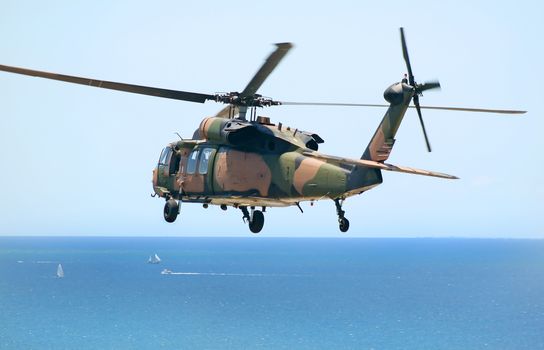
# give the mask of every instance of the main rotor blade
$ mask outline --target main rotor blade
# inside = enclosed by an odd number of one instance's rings
[[[409,78],[409,82],[412,87],[415,83],[410,61],[407,48],[403,27],[400,28],[401,40],[402,48],[404,60],[405,60],[408,72]]]
[[[528,111],[520,110],[509,110],[491,109],[473,108],[453,107],[431,106],[420,106],[421,109],[447,110],[455,111],[476,112],[488,113],[509,114],[524,114]],[[416,108],[412,106],[411,106],[408,108]]]
[[[277,47],[275,51],[266,59],[264,63],[251,80],[242,92],[240,96],[242,97],[249,96],[253,96],[257,91],[263,83],[284,57],[293,46],[291,43],[279,43],[275,44]]]
[[[339,103],[317,102],[302,102],[284,101],[280,101],[281,106],[282,105],[305,106],[336,106],[359,107],[389,107],[389,105],[381,104],[369,104],[347,103]]]
[[[431,152],[431,148],[430,144],[426,130],[422,117],[421,109],[419,103],[419,97],[416,93],[413,97],[413,99],[417,112],[422,129],[426,144],[428,152]]]
[[[386,108],[390,106],[385,104],[370,104],[348,103],[337,103],[315,102],[293,102],[281,101],[281,105],[304,106],[319,106],[360,107],[371,107]],[[489,113],[510,114],[523,114],[527,111],[519,110],[509,110],[489,109],[473,108],[453,107],[431,106],[420,106],[421,109],[448,110],[456,111],[477,112]],[[409,108],[415,108],[415,106],[409,106]]]
[[[197,93],[166,89],[144,86],[129,84],[107,81],[98,80],[81,77],[60,74],[34,70],[10,66],[0,65],[0,71],[4,71],[19,74],[56,80],[66,82],[90,86],[115,90],[152,96],[199,103],[203,103],[207,100],[215,100],[215,95]]]

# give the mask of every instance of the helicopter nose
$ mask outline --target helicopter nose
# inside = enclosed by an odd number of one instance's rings
[[[157,166],[153,169],[152,174],[152,183],[154,188],[157,187],[158,183],[158,166]]]

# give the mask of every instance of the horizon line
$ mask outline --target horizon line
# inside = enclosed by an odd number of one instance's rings
[[[526,236],[514,237],[492,236],[488,237],[474,236],[345,236],[266,236],[262,235],[232,236],[213,236],[208,235],[198,236],[175,236],[153,235],[31,235],[0,235],[0,239],[5,238],[177,238],[181,239],[186,238],[200,238],[204,239],[217,238],[241,238],[264,239],[322,239],[438,239],[463,239],[486,240],[544,240],[544,237],[536,237]]]

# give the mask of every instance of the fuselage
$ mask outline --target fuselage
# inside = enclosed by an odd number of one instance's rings
[[[343,197],[361,193],[381,183],[382,179],[380,170],[358,167],[340,162],[329,162],[304,155],[307,151],[315,152],[316,144],[310,143],[312,149],[306,147],[309,133],[300,132],[298,139],[296,131],[287,130],[271,124],[264,125],[271,132],[264,136],[257,134],[256,139],[265,142],[245,143],[235,146],[222,141],[215,137],[210,137],[210,128],[222,126],[207,125],[211,123],[221,124],[225,121],[209,120],[205,119],[196,135],[207,137],[202,140],[181,140],[170,144],[163,149],[158,164],[153,173],[153,187],[156,194],[185,201],[238,206],[289,206],[300,202]],[[322,141],[317,135],[315,139]],[[247,130],[243,132],[249,134]]]

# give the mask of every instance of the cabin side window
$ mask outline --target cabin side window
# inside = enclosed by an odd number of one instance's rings
[[[205,148],[201,153],[200,157],[199,166],[198,172],[201,174],[207,174],[208,170],[208,166],[210,157],[213,150],[214,149],[209,148]]]
[[[200,150],[193,150],[190,154],[188,159],[187,166],[187,174],[194,174],[196,170],[196,165],[198,157],[199,151]]]

